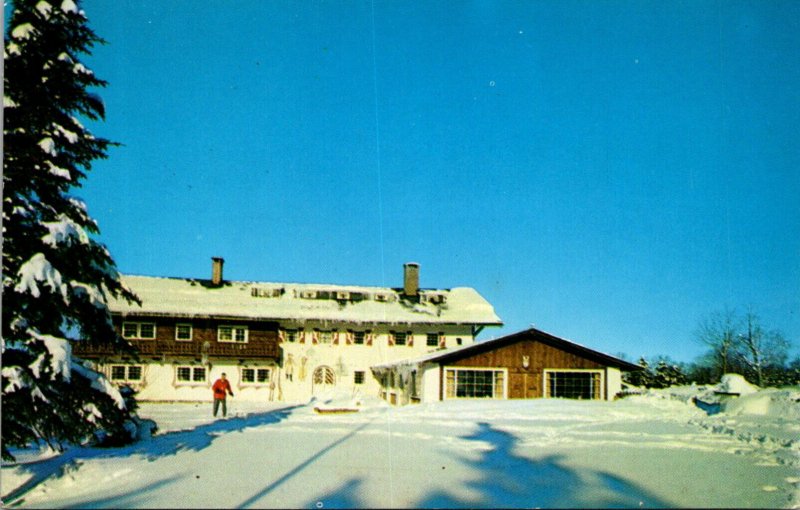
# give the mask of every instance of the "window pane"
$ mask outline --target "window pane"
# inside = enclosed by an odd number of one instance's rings
[[[244,342],[246,339],[246,329],[244,328],[238,327],[240,328],[234,328],[235,340],[235,341],[240,342]]]
[[[492,370],[457,370],[455,376],[455,396],[461,398],[489,398],[502,397],[502,391],[498,392],[495,391],[497,382],[496,373],[502,373]],[[448,373],[448,394],[451,390],[450,387],[451,381]],[[502,385],[502,375],[499,380]]]
[[[365,333],[362,331],[357,331],[353,333],[353,340],[354,344],[364,344]]]
[[[121,365],[115,365],[111,367],[111,380],[114,381],[121,380],[125,380],[125,366]]]
[[[242,382],[250,383],[255,382],[255,370],[253,369],[242,369]]]
[[[446,394],[448,398],[454,398],[456,395],[455,383],[456,377],[455,370],[446,370]]]
[[[497,371],[493,373],[495,377],[494,380],[494,398],[504,398],[504,373],[501,371]]]
[[[270,376],[270,370],[268,369],[258,369],[257,372],[257,382],[262,383],[269,382]]]
[[[142,377],[142,366],[128,366],[128,375],[127,379],[130,381],[140,381]]]
[[[549,396],[555,398],[590,399],[595,398],[599,398],[599,374],[590,372],[548,372],[548,378]]]
[[[191,371],[190,367],[178,367],[177,370],[177,380],[180,381],[190,381],[191,379]]]
[[[292,343],[296,342],[297,336],[297,331],[295,330],[287,330],[286,333],[286,341]]]
[[[218,339],[222,341],[230,341],[233,339],[232,334],[232,327],[228,326],[220,326],[218,332]]]
[[[125,322],[127,323],[123,323],[122,334],[124,338],[136,338],[138,335],[138,325],[135,323],[129,323]]]
[[[181,340],[191,340],[192,336],[192,330],[190,325],[184,324],[178,324],[176,327],[176,339]]]
[[[151,323],[141,323],[140,326],[140,338],[145,338],[150,339],[155,338],[155,325]]]
[[[364,382],[364,377],[365,373],[362,371],[355,371],[354,374],[354,383],[357,384],[363,384]]]
[[[405,345],[406,343],[406,333],[402,332],[397,332],[399,333],[395,333],[395,345]]]
[[[435,333],[433,334],[428,333],[427,336],[426,345],[430,347],[434,347],[438,346],[438,334]]]
[[[205,375],[206,370],[202,367],[195,367],[194,370],[193,376],[193,380],[196,382],[201,382],[205,381],[206,376]]]

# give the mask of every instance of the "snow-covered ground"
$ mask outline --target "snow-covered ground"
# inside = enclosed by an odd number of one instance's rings
[[[231,416],[224,420],[210,417],[211,404],[142,404],[139,415],[157,420],[161,429],[151,440],[121,449],[73,448],[59,456],[44,457],[21,451],[19,464],[2,467],[3,505],[29,507],[296,507],[313,508],[370,507],[800,507],[800,388],[763,390],[722,402],[721,412],[709,415],[691,402],[692,396],[711,394],[701,388],[685,387],[654,391],[612,402],[553,400],[511,401],[457,401],[393,408],[379,401],[364,401],[357,413],[316,413],[311,405],[284,407],[231,402]]]

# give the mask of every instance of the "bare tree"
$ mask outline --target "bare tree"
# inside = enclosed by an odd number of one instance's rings
[[[737,354],[744,364],[755,374],[757,384],[763,387],[764,379],[763,372],[765,367],[784,364],[788,356],[788,342],[779,331],[765,331],[760,322],[760,318],[751,311],[745,316],[745,331],[738,336],[738,345]]]
[[[710,348],[710,353],[714,366],[720,376],[728,372],[731,367],[735,357],[740,326],[740,322],[736,317],[735,310],[725,309],[724,311],[712,313],[700,321],[696,334],[697,340]]]

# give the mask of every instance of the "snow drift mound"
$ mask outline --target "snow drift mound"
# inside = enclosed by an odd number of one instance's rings
[[[728,400],[722,403],[722,411],[728,415],[757,415],[778,418],[800,422],[800,389],[788,389],[768,389],[742,396],[736,399]]]
[[[744,377],[738,374],[724,374],[721,379],[721,382],[716,386],[715,391],[721,393],[726,393],[742,395],[747,395],[758,392],[759,388],[746,381]]]

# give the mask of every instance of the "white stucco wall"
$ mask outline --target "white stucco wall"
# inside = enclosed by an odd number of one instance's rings
[[[313,374],[316,369],[322,366],[327,366],[333,369],[336,375],[336,393],[357,396],[380,396],[380,382],[373,376],[370,367],[388,362],[418,357],[438,349],[438,347],[426,346],[426,334],[444,331],[445,342],[449,348],[458,345],[457,339],[461,338],[462,346],[474,342],[470,327],[432,326],[430,330],[400,325],[394,327],[378,328],[371,328],[374,335],[372,345],[348,345],[342,341],[337,344],[313,344],[307,337],[305,343],[293,342],[282,342],[283,356],[283,377],[281,381],[284,396],[287,401],[307,401],[314,393]],[[414,331],[414,345],[389,346],[389,330]],[[364,384],[357,385],[354,380],[356,370],[364,372]],[[292,372],[292,381],[288,380],[286,375]],[[307,332],[315,326],[305,325]],[[319,329],[332,329],[330,325]]]
[[[420,367],[422,371],[422,387],[420,391],[421,402],[426,403],[439,401],[440,393],[440,368],[438,364],[432,364],[428,363]]]
[[[606,381],[607,381],[608,394],[607,396],[608,400],[613,400],[616,394],[622,391],[622,380],[621,371],[617,368],[611,367],[607,367]]]
[[[142,367],[142,377],[140,382],[132,382],[131,386],[137,390],[137,399],[143,401],[211,401],[213,397],[211,387],[224,371],[230,383],[235,399],[247,401],[264,401],[277,400],[278,396],[277,388],[269,384],[277,381],[277,366],[269,363],[252,363],[241,365],[238,360],[216,361],[209,365],[168,360],[164,362],[155,362],[136,364]],[[177,380],[177,366],[204,367],[206,370],[206,380],[202,382],[182,382]],[[243,368],[270,369],[270,380],[263,383],[244,383],[241,377]],[[112,366],[123,364],[135,364],[130,362],[110,362],[97,366],[110,379]]]
[[[313,344],[310,335],[314,328],[344,332],[354,327],[350,324],[338,328],[329,324],[314,324],[304,323],[306,334],[304,343],[281,341],[282,367],[270,361],[248,361],[212,359],[209,372],[204,383],[178,383],[176,376],[176,366],[204,366],[209,369],[209,365],[171,359],[160,362],[151,361],[141,364],[143,371],[142,382],[132,386],[138,390],[137,398],[142,401],[212,401],[211,385],[224,371],[230,381],[237,400],[262,401],[306,402],[316,394],[333,392],[338,396],[379,396],[380,384],[371,371],[372,366],[387,362],[418,357],[439,348],[426,345],[426,334],[444,332],[445,343],[449,348],[458,345],[458,338],[463,346],[474,341],[469,326],[447,326],[435,325],[426,329],[404,325],[366,328],[373,332],[372,345],[347,345],[342,334],[338,344]],[[261,385],[244,384],[241,380],[241,371],[243,367],[272,369],[270,383]],[[334,387],[314,387],[313,372],[322,367],[329,367],[334,375]],[[413,345],[389,346],[389,335],[391,330],[415,332]],[[108,362],[100,367],[107,375],[111,376],[111,366],[118,363]],[[355,384],[356,371],[363,372],[363,383]],[[298,329],[296,324],[287,324],[283,329]],[[438,378],[435,382],[435,397],[438,401]],[[430,388],[434,383],[425,381],[424,388]]]

